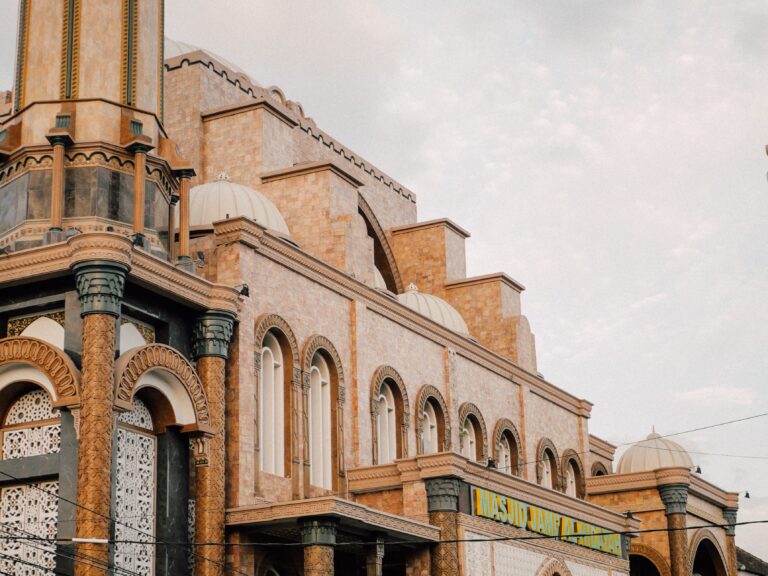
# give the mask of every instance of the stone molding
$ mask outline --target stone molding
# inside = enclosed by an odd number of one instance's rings
[[[319,335],[312,335],[304,346],[302,367],[304,378],[303,386],[308,389],[309,387],[309,377],[312,365],[312,360],[316,352],[323,351],[328,354],[337,372],[338,380],[338,401],[343,404],[345,400],[344,381],[343,368],[340,356],[330,340],[323,336]]]
[[[381,386],[388,380],[394,384],[399,395],[400,404],[399,408],[400,432],[399,437],[401,450],[397,458],[408,458],[408,432],[410,421],[410,407],[406,387],[402,378],[396,370],[390,366],[382,365],[375,370],[372,380],[370,396],[370,410],[372,422],[372,455],[374,464],[378,464],[378,446],[379,441],[376,421],[379,414],[378,399],[381,394]],[[399,407],[395,406],[396,412]]]
[[[126,274],[128,270],[127,266],[119,262],[94,260],[75,263],[73,267],[76,281],[76,286],[81,306],[81,317],[90,314],[108,314],[116,317],[120,316]]]
[[[563,560],[557,558],[545,560],[536,573],[535,576],[572,576],[571,572]]]
[[[421,416],[425,410],[427,401],[431,399],[437,403],[442,413],[443,424],[444,430],[443,447],[442,451],[451,451],[451,429],[448,409],[444,398],[438,388],[432,385],[423,385],[417,396],[416,403],[416,412],[415,417],[417,428],[417,454],[423,455],[423,444],[422,439],[424,431],[423,428],[423,420]]]
[[[589,447],[590,451],[598,456],[605,458],[607,460],[613,461],[615,453],[617,447],[603,439],[589,433]]]
[[[614,531],[637,531],[640,526],[639,520],[626,518],[623,513],[618,513],[584,500],[575,500],[557,491],[545,488],[523,478],[512,476],[470,461],[453,452],[425,455],[382,466],[367,466],[348,469],[347,474],[350,494],[358,494],[382,491],[401,490],[404,482],[419,479],[454,477],[462,480],[466,483],[502,494],[513,495],[527,503],[584,520]]]
[[[39,369],[49,378],[56,392],[56,397],[52,399],[53,406],[76,408],[80,403],[80,373],[69,356],[63,351],[43,341],[33,338],[21,336],[0,339],[0,366],[17,363],[30,365]]]
[[[502,418],[496,421],[494,428],[493,437],[493,455],[498,469],[501,458],[500,451],[500,447],[503,435],[508,432],[513,438],[517,464],[511,470],[501,470],[502,472],[517,476],[521,475],[522,469],[522,464],[524,460],[523,456],[521,439],[516,427],[510,419]]]
[[[564,451],[561,460],[561,486],[563,490],[565,490],[567,477],[566,478],[568,462],[571,462],[575,465],[577,474],[577,497],[583,499],[586,495],[586,476],[583,463],[579,455],[575,450],[569,448]]]
[[[718,555],[723,567],[727,567],[727,557],[722,548],[718,539],[712,530],[708,528],[702,528],[697,530],[691,535],[687,553],[687,574],[693,574],[693,568],[697,550],[703,541],[709,541],[715,549]]]
[[[425,484],[428,507],[428,512],[458,512],[458,499],[462,485],[461,481],[457,478],[434,478],[426,480]]]
[[[480,428],[482,445],[482,449],[480,461],[485,462],[488,458],[488,442],[487,427],[483,416],[478,407],[474,403],[466,402],[459,407],[458,418],[459,433],[461,434],[461,428],[467,417],[471,415],[475,418]]]
[[[643,557],[652,563],[656,568],[661,576],[672,576],[669,564],[665,558],[654,548],[638,542],[632,539],[629,551],[630,555],[638,555]]]
[[[688,484],[678,483],[662,485],[658,487],[660,497],[665,506],[665,515],[678,514],[686,514],[686,507],[688,496]]]
[[[206,357],[218,357],[226,360],[229,356],[228,348],[233,334],[235,315],[229,312],[216,310],[207,312],[199,317],[193,329],[193,354],[195,358]]]
[[[292,375],[292,385],[297,387],[301,384],[300,380],[297,376],[296,372],[301,370],[298,342],[288,322],[279,315],[270,313],[261,315],[257,318],[255,323],[254,342],[261,346],[268,332],[275,330],[281,334],[289,344],[291,355],[290,365],[294,371]]]
[[[130,267],[128,279],[152,286],[179,300],[185,301],[203,309],[223,310],[237,314],[239,306],[239,291],[231,286],[214,284],[202,278],[180,271],[168,262],[134,248],[129,237],[109,232],[93,232],[76,235],[64,242],[8,254],[0,260],[0,278],[4,282],[30,281],[36,277],[65,276],[75,264],[94,260],[116,262]]]
[[[333,496],[266,504],[260,504],[229,509],[226,512],[226,526],[246,526],[291,519],[299,520],[308,517],[330,516],[344,521],[349,520],[366,524],[378,532],[393,532],[404,538],[435,541],[440,539],[440,530],[431,525],[404,517],[374,509],[345,499]]]
[[[338,522],[335,518],[329,517],[321,517],[317,518],[307,518],[302,520],[301,527],[302,543],[306,545],[323,545],[334,546],[336,543],[336,538],[338,527]]]
[[[184,386],[195,410],[196,426],[192,427],[185,427],[185,431],[198,430],[202,432],[210,432],[210,412],[204,388],[194,368],[190,363],[181,353],[169,346],[161,344],[151,344],[130,350],[117,361],[115,368],[115,405],[119,408],[125,410],[132,410],[132,402],[136,386],[143,375],[154,369],[161,369],[174,375]]]
[[[536,481],[540,484],[543,478],[544,468],[544,455],[545,451],[549,450],[553,456],[554,469],[551,471],[555,490],[562,490],[561,471],[562,468],[556,447],[549,438],[545,437],[540,439],[536,451]]]

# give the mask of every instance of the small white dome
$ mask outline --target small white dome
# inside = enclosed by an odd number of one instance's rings
[[[459,312],[444,300],[436,296],[429,294],[420,293],[414,284],[410,284],[405,293],[396,296],[400,302],[417,312],[446,327],[465,336],[469,336],[469,330],[463,318]]]
[[[654,431],[646,439],[631,446],[622,456],[618,464],[617,470],[618,474],[650,471],[662,468],[677,467],[692,468],[694,465],[687,451],[679,444],[667,438],[662,437]]]
[[[231,182],[226,174],[222,173],[216,181],[200,185],[190,189],[190,228],[210,228],[213,222],[241,216],[248,218],[267,228],[286,236],[291,235],[283,217],[273,203],[262,194],[249,187]]]

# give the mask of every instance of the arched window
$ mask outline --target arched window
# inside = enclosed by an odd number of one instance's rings
[[[536,464],[536,477],[538,485],[551,489],[558,489],[561,485],[560,477],[561,471],[559,463],[557,451],[552,441],[547,438],[543,438],[538,442]],[[563,464],[564,466],[566,461],[564,458]]]
[[[272,332],[268,332],[264,338],[261,356],[261,368],[259,384],[259,409],[260,467],[262,471],[282,476],[285,472],[285,378],[283,354],[277,338]]]
[[[539,482],[541,486],[551,489],[556,489],[556,463],[554,455],[549,449],[545,449],[543,453],[543,472]]]
[[[157,439],[155,435],[153,417],[144,402],[137,397],[133,397],[133,410],[122,413],[118,418],[115,463],[115,517],[121,520],[115,524],[115,566],[132,572],[151,576],[154,572],[155,563],[154,559],[155,547],[149,543],[154,541],[155,531],[155,507],[156,477]],[[119,541],[133,541],[127,543]]]
[[[471,416],[467,416],[464,421],[460,430],[461,450],[461,454],[470,460],[477,461],[481,460],[481,451],[479,439],[480,435],[475,421]]]
[[[501,418],[495,425],[493,434],[495,453],[495,463],[498,470],[503,473],[513,475],[520,475],[520,470],[521,455],[520,448],[520,439],[516,428],[512,422],[505,418]]]
[[[309,407],[308,411],[309,421],[309,450],[311,477],[311,484],[326,489],[333,489],[332,444],[332,419],[331,384],[330,371],[326,360],[321,353],[316,352],[312,360],[310,374]]]
[[[60,452],[61,423],[59,410],[52,407],[50,398],[45,391],[37,389],[21,395],[8,409],[3,420],[2,437],[2,456],[4,460],[25,458]],[[58,479],[3,487],[0,493],[0,525],[6,535],[16,535],[54,539],[57,535],[58,507],[57,495],[59,486]],[[53,570],[55,566],[55,547],[46,544],[22,541],[1,541],[0,551],[5,557],[0,562],[0,570],[9,573],[17,573],[16,566],[23,566],[23,562],[29,562],[39,566],[44,570]]]
[[[439,407],[436,410],[434,400],[430,397],[425,403],[422,415],[422,432],[423,454],[431,454],[441,451],[440,440],[439,420],[437,414]]]
[[[389,381],[385,381],[381,386],[378,402],[378,410],[376,418],[378,437],[378,464],[384,464],[392,462],[397,458],[397,438],[398,434],[397,425],[397,409],[395,401],[395,397]]]
[[[575,469],[574,465],[572,461],[568,461],[565,472],[565,491],[566,495],[576,498],[577,496],[577,473]]]

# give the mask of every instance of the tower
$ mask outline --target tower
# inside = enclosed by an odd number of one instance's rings
[[[167,138],[162,124],[163,80],[164,0],[20,0],[13,113],[0,124],[0,202],[7,207],[0,219],[0,245],[12,251],[55,242],[78,232],[109,230],[130,235],[139,247],[160,256],[172,258],[168,234],[174,219],[174,207],[189,171],[176,155],[176,147]]]

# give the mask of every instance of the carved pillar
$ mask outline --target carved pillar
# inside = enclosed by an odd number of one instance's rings
[[[71,140],[68,136],[53,136],[49,140],[53,147],[52,185],[51,194],[51,219],[50,230],[61,232],[63,228],[64,181],[65,170],[64,166],[65,154],[65,148]]]
[[[385,553],[384,539],[381,537],[375,537],[376,544],[370,546],[366,551],[366,567],[367,569],[366,576],[383,576],[383,560]]]
[[[426,480],[426,489],[430,522],[441,529],[441,540],[456,540],[458,536],[458,500],[461,484],[460,480],[453,478],[439,478]],[[458,543],[454,542],[435,545],[431,557],[431,576],[451,576],[459,574],[459,556]]]
[[[134,154],[134,184],[133,191],[134,195],[133,214],[133,222],[134,244],[144,247],[145,217],[146,168],[146,157],[151,147],[146,145],[137,143],[132,146],[131,150]]]
[[[194,329],[194,355],[197,359],[197,371],[206,393],[209,404],[211,426],[213,435],[208,446],[208,461],[206,466],[198,467],[196,471],[196,526],[195,537],[196,543],[223,543],[225,539],[224,521],[225,494],[225,365],[234,324],[234,316],[228,312],[210,311],[199,318]],[[225,556],[223,546],[197,546],[196,551],[199,555],[195,563],[195,576],[223,576]]]
[[[302,526],[302,542],[304,546],[304,576],[334,576],[334,547],[336,543],[337,523],[335,519],[327,518],[311,518],[304,520]]]
[[[127,267],[115,262],[85,262],[74,265],[74,269],[83,320],[82,349],[81,410],[80,414],[77,499],[79,506],[76,513],[76,533],[79,538],[106,539],[110,538],[112,440],[115,420],[113,411],[114,391],[113,378],[116,334],[116,319],[119,315]],[[77,563],[75,574],[79,576],[107,575],[106,564],[109,558],[109,546],[104,544],[83,544],[77,546],[78,554],[95,558],[90,564]]]
[[[686,576],[687,566],[687,555],[686,508],[688,492],[688,485],[683,483],[658,486],[660,496],[665,506],[665,514],[667,518],[668,534],[670,553],[670,563],[672,576]]]
[[[724,518],[728,525],[725,530],[726,536],[726,569],[728,576],[736,576],[738,572],[738,567],[736,551],[735,534],[735,525],[737,521],[738,508],[725,508],[723,511]]]
[[[176,220],[176,209],[179,199],[179,195],[172,195],[170,199],[169,211],[168,238],[168,254],[170,262],[176,262],[178,251],[177,247],[175,230],[177,225]]]
[[[195,174],[194,170],[184,170],[179,172],[179,236],[178,259],[179,264],[185,269],[192,272],[194,268],[190,255],[190,193],[191,179]]]

